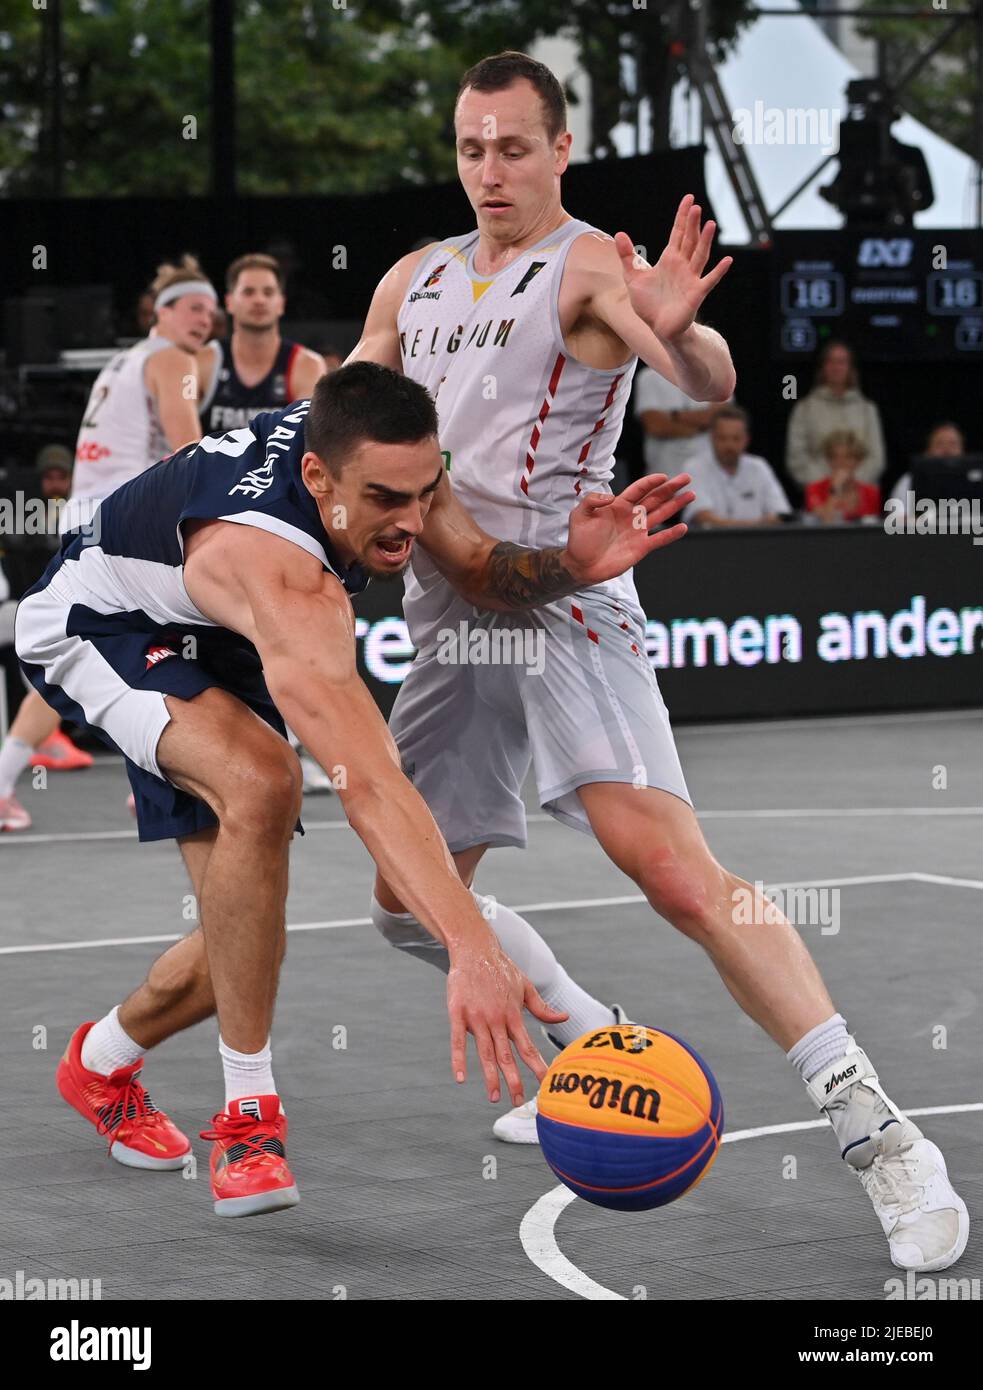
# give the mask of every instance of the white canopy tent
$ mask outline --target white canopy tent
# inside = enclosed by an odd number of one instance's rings
[[[757,106],[760,143],[746,142],[747,153],[769,213],[776,209],[828,151],[830,143],[766,143],[769,128],[780,131],[781,119],[768,113],[816,112],[820,130],[834,128],[833,147],[837,144],[835,125],[846,109],[847,82],[863,75],[804,12],[802,17],[762,17],[745,29],[730,58],[717,71],[732,114],[744,110],[753,118]],[[931,174],[935,199],[932,207],[914,217],[916,227],[974,227],[976,163],[909,115],[903,115],[891,129],[900,142],[922,148]],[[707,135],[706,187],[719,219],[721,241],[739,244],[749,241],[749,232],[714,141]],[[773,223],[779,230],[841,227],[842,216],[818,194],[818,188],[831,182],[838,165],[834,158]],[[699,99],[681,82],[674,93],[673,128],[678,144],[699,140]],[[635,152],[635,131],[626,125],[615,131],[620,150],[626,155]],[[756,0],[760,9],[787,9],[794,0]]]

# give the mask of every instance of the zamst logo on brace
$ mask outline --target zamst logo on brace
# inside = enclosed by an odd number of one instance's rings
[[[589,1107],[598,1110],[604,1108],[620,1110],[621,1114],[647,1120],[655,1125],[659,1122],[658,1113],[661,1102],[660,1093],[653,1088],[647,1088],[634,1084],[625,1087],[622,1081],[608,1077],[572,1072],[559,1072],[550,1077],[549,1094],[561,1093],[572,1094],[578,1091],[587,1097]]]
[[[858,1064],[853,1064],[851,1067],[840,1073],[834,1073],[826,1084],[823,1092],[828,1095],[834,1089],[843,1082],[854,1076],[858,1069]]]

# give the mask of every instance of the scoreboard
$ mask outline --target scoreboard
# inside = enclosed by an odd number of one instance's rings
[[[844,338],[864,360],[971,360],[975,355],[983,363],[983,233],[972,230],[929,230],[850,227],[837,231],[776,232],[772,249],[773,355],[786,360],[812,356],[831,338]]]

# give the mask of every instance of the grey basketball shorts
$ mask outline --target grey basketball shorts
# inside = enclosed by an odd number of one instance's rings
[[[395,702],[389,722],[406,774],[427,802],[452,852],[482,844],[524,847],[527,839],[522,786],[531,763],[541,806],[558,820],[592,834],[577,788],[589,783],[608,782],[661,789],[691,803],[675,747],[667,710],[645,650],[643,625],[637,609],[620,607],[611,597],[586,592],[525,613],[493,613],[464,608],[414,660]]]

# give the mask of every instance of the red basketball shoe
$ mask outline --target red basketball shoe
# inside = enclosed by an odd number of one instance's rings
[[[285,1157],[287,1122],[276,1094],[231,1100],[227,1111],[213,1116],[214,1130],[201,1132],[201,1137],[214,1142],[211,1160],[211,1177],[216,1215],[233,1217],[254,1215],[298,1205],[299,1194]]]
[[[181,1169],[191,1153],[190,1141],[153,1102],[138,1079],[144,1060],[105,1075],[87,1070],[81,1062],[82,1044],[94,1022],[86,1022],[75,1032],[57,1068],[56,1084],[64,1100],[95,1126],[101,1135],[109,1138],[109,1154],[123,1165],[145,1169],[168,1170]]]
[[[30,765],[58,771],[80,770],[92,767],[94,760],[92,755],[77,747],[67,735],[57,730],[34,749]]]

